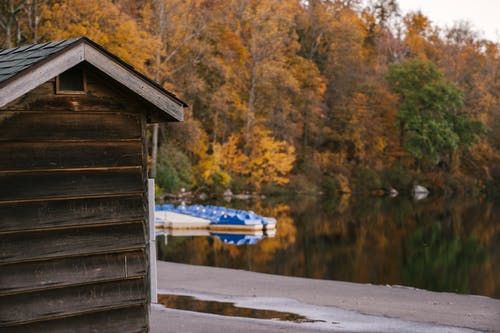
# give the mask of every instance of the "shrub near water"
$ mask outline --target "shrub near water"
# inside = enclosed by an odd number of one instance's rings
[[[351,194],[351,189],[348,178],[339,172],[338,174],[331,174],[323,176],[323,184],[322,182],[323,189],[326,195],[330,195],[335,196],[341,194]]]
[[[160,149],[158,161],[157,182],[163,191],[174,193],[180,191],[181,188],[189,189],[191,187],[193,175],[192,174],[192,167],[188,157],[180,150],[171,144],[166,144]]]
[[[385,169],[382,175],[384,186],[387,189],[394,188],[399,191],[405,190],[406,189],[411,190],[412,185],[415,181],[415,177],[414,174],[404,169],[400,166],[395,166],[391,168],[386,170]]]
[[[378,191],[382,190],[382,182],[378,173],[376,170],[369,169],[369,168],[360,167],[355,169],[353,173],[354,178],[355,182],[355,186],[356,192],[363,193],[375,193]]]

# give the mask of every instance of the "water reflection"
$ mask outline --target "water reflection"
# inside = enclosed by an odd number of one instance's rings
[[[158,254],[160,259],[186,263],[243,269],[275,274],[378,284],[397,284],[432,290],[486,295],[500,299],[500,206],[496,203],[480,200],[428,198],[417,202],[409,198],[345,198],[338,200],[319,200],[309,197],[292,197],[250,203],[241,201],[235,202],[236,208],[253,210],[259,214],[276,217],[278,221],[277,237],[261,239],[257,244],[237,246],[225,243],[218,238],[208,237],[168,237],[168,247],[159,239]]]
[[[245,245],[255,245],[259,241],[265,237],[263,234],[257,235],[234,234],[215,233],[211,233],[211,236],[216,237],[218,237],[223,243],[228,244],[233,244],[238,246]]]
[[[162,237],[161,238],[165,247],[168,242],[168,236],[179,237],[188,237],[209,236],[218,238],[221,242],[238,246],[245,245],[255,245],[261,240],[267,237],[275,237],[276,233],[274,229],[263,232],[259,231],[245,233],[229,232],[212,232],[208,230],[200,229],[174,229],[160,230],[156,229],[155,234],[156,238]]]
[[[160,294],[158,297],[158,302],[168,308],[215,314],[229,316],[262,319],[269,319],[285,321],[291,321],[299,323],[308,322],[316,322],[320,320],[312,320],[298,314],[271,310],[238,307],[233,302],[221,302],[217,301],[201,300],[191,296],[166,294]]]

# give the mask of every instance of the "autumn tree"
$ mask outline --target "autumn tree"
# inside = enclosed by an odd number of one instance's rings
[[[268,120],[270,126],[281,128],[282,123],[273,119],[276,115],[285,114],[294,108],[289,99],[290,95],[298,93],[298,83],[289,70],[289,59],[297,52],[299,45],[296,41],[296,37],[293,33],[294,19],[294,12],[297,8],[297,2],[278,0],[265,1],[247,0],[244,5],[241,18],[242,30],[242,37],[249,53],[247,68],[248,72],[247,95],[247,106],[245,123],[246,143],[250,141],[249,135],[254,125],[260,123],[259,118]]]
[[[214,144],[212,153],[205,156],[197,165],[195,169],[198,177],[197,184],[200,188],[204,188],[211,191],[213,193],[222,193],[222,191],[230,186],[231,180],[231,176],[223,167],[225,157],[221,147],[219,144]]]
[[[122,0],[120,3],[131,11],[139,12],[144,28],[148,31],[160,41],[154,50],[154,64],[151,66],[154,80],[166,88],[171,88],[171,83],[176,81],[175,73],[179,71],[190,63],[189,53],[193,46],[196,39],[205,28],[205,23],[196,14],[195,2],[185,1],[145,0],[141,7],[137,9],[137,2],[133,1],[131,4],[128,0]],[[156,170],[160,131],[164,132],[166,128],[165,125],[152,124],[152,138],[151,142],[152,150],[152,165],[150,173],[152,177],[156,176]],[[197,127],[199,123],[191,122],[190,118],[186,116],[186,121],[190,123],[187,126]]]
[[[92,1],[80,0],[69,1],[52,1],[43,8],[43,22],[40,27],[40,34],[43,34],[45,39],[52,40],[59,40],[77,37],[86,36],[115,54],[126,62],[131,64],[141,72],[150,73],[148,65],[154,62],[154,52],[159,42],[157,38],[139,27],[135,19],[122,12],[116,4],[107,0],[96,0]]]
[[[428,170],[458,169],[463,173],[490,183],[498,172],[495,166],[500,160],[500,78],[499,44],[482,39],[465,21],[444,29],[434,24],[420,11],[401,16],[398,1],[372,0],[291,0],[112,0],[6,0],[0,3],[0,42],[4,48],[22,44],[58,40],[86,35],[189,103],[183,123],[154,125],[151,132],[152,175],[156,166],[165,188],[172,192],[192,180],[194,186],[218,189],[240,183],[251,189],[305,179],[304,184],[321,186],[325,177],[340,175],[345,188],[359,182],[352,180],[365,170],[372,175],[382,174],[396,166],[407,172],[416,161]],[[483,127],[475,119],[481,121],[490,130],[483,136]],[[182,170],[190,170],[189,177],[183,175]],[[164,154],[176,156],[169,161]]]
[[[217,145],[213,155],[218,155],[222,165],[227,171],[237,175],[243,176],[246,180],[248,185],[255,187],[256,190],[260,191],[263,185],[274,184],[281,185],[289,183],[289,175],[293,167],[295,159],[295,149],[285,141],[276,140],[272,135],[270,131],[256,126],[252,131],[249,154],[245,154],[242,138],[237,136],[231,136],[228,142],[221,146]]]
[[[406,30],[404,38],[404,42],[408,49],[407,54],[412,56],[416,56],[425,59],[428,57],[428,53],[432,48],[428,40],[429,39],[433,38],[434,32],[429,19],[419,11],[412,13],[410,13],[403,18],[403,20]]]

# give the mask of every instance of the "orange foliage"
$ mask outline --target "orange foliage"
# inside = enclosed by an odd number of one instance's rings
[[[265,184],[287,184],[290,173],[300,173],[311,182],[321,183],[321,176],[341,170],[347,177],[358,167],[382,170],[398,165],[409,168],[414,164],[403,150],[398,119],[397,97],[389,91],[384,78],[388,65],[418,56],[437,64],[448,80],[458,85],[464,92],[465,114],[480,120],[491,130],[476,148],[469,152],[458,152],[459,172],[490,183],[497,173],[493,167],[500,153],[500,79],[500,49],[498,43],[480,39],[475,31],[463,23],[444,29],[435,25],[419,11],[402,17],[395,1],[374,1],[361,11],[353,1],[215,0],[206,1],[186,0],[77,0],[40,1],[39,11],[26,8],[14,15],[17,27],[3,28],[0,41],[5,44],[65,39],[84,35],[97,42],[187,101],[192,107],[186,111],[186,122],[175,126],[161,125],[160,143],[172,141],[189,156],[198,173],[198,179],[212,179],[215,173],[227,184],[231,174],[244,178],[251,187],[259,190]],[[0,6],[0,21],[5,23],[12,13]]]
[[[52,5],[45,6],[42,14],[44,22],[40,29],[40,33],[50,40],[58,40],[83,36],[90,38],[142,72],[147,72],[147,63],[154,59],[154,51],[159,45],[160,41],[139,26],[133,18],[120,11],[119,7],[109,0],[74,0],[56,2]]]

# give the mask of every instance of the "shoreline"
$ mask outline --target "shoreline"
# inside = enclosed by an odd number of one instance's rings
[[[289,299],[289,303],[298,302],[300,310],[316,306],[319,311],[330,310],[333,312],[346,310],[361,315],[370,315],[382,319],[429,325],[433,327],[445,326],[491,332],[500,332],[500,300],[482,296],[435,292],[400,286],[388,286],[282,276],[232,269],[190,265],[157,261],[159,292],[192,295],[199,298],[233,300],[240,302],[253,298],[267,303],[268,307],[278,300]],[[157,320],[162,312],[160,305],[153,305],[152,318]],[[207,315],[188,312],[187,318],[207,317]],[[311,327],[312,331],[325,331],[324,327]],[[166,309],[168,313],[178,314],[182,311]],[[345,331],[360,331],[347,325]],[[386,331],[381,327],[373,326],[374,331]],[[235,320],[236,325],[241,325],[244,320]],[[219,320],[226,325],[230,319]],[[294,332],[292,324],[289,332]],[[287,305],[281,307],[286,311]],[[421,331],[417,327],[414,331]]]

